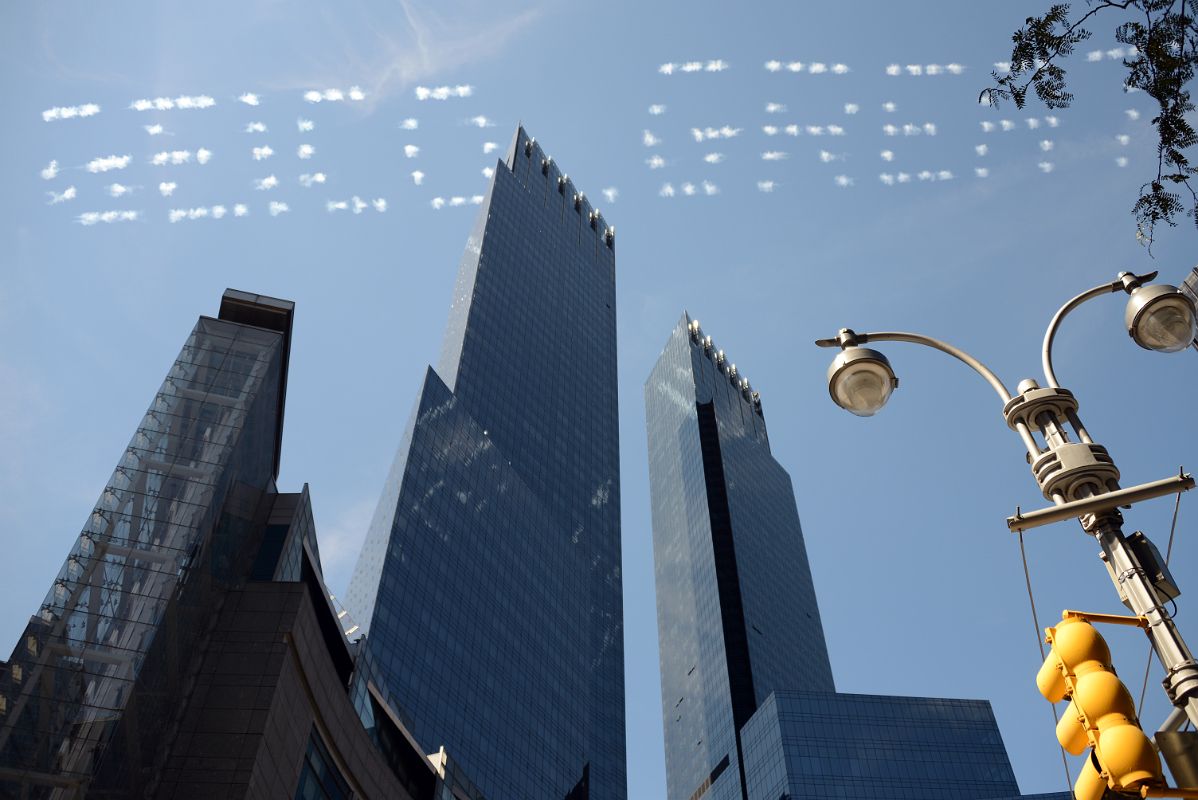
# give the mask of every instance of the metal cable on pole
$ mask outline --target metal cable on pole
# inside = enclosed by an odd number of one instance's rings
[[[1042,662],[1046,657],[1043,640],[1030,579],[1030,574],[1024,544],[1023,532],[1019,530],[1018,535],[1021,556],[1025,580],[1038,648]],[[1067,781],[1067,790],[1072,792],[1073,784],[1064,748],[1060,746],[1060,751],[1063,767]],[[1054,718],[1054,724],[1059,724],[1059,718],[1055,704],[1049,704]]]
[[[1176,499],[1165,559],[1165,566],[1169,566],[1178,516],[1181,496],[1181,492],[1177,492]],[[1143,703],[1145,698],[1151,666],[1154,649],[1150,643],[1147,659],[1141,693],[1137,707],[1137,716],[1142,715]]]

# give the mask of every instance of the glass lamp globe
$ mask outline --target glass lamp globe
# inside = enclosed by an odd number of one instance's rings
[[[838,406],[858,416],[873,416],[884,406],[898,382],[885,356],[875,350],[858,347],[848,347],[836,356],[828,370],[828,386],[831,397]]]
[[[1135,290],[1129,299],[1125,313],[1125,322],[1130,336],[1142,347],[1160,352],[1172,353],[1186,349],[1198,335],[1198,318],[1193,301],[1174,286],[1162,284],[1145,286]]]

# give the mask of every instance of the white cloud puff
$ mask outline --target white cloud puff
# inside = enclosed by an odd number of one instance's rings
[[[88,162],[85,167],[87,171],[94,174],[114,170],[126,168],[131,160],[131,156],[127,155],[120,156],[110,155],[111,156],[97,158]]]
[[[415,185],[418,186],[422,185],[426,174],[419,170],[414,170],[416,171],[411,172],[411,176]]]
[[[494,127],[494,122],[486,116],[478,115],[469,119],[468,124],[481,128]]]
[[[707,163],[712,164],[717,164],[722,162],[725,158],[724,154],[717,152],[713,152],[705,155],[703,160]]]
[[[719,188],[712,182],[705,180],[702,183],[702,188],[706,196],[713,196],[719,193]]]
[[[844,113],[850,115],[857,114],[860,108],[859,104],[855,103],[845,103],[843,107]]]
[[[659,155],[655,154],[645,161],[650,169],[658,169],[663,168],[666,164],[665,160]]]
[[[1130,140],[1130,136],[1126,134],[1120,134],[1115,137],[1120,145],[1125,146],[1129,144]],[[43,172],[43,177],[45,177],[44,170]],[[56,163],[51,161],[52,165]]]
[[[406,144],[403,149],[405,157],[410,159],[416,157],[420,151],[420,147],[412,144]]]
[[[1140,117],[1140,112],[1135,109],[1128,109],[1124,112],[1130,121],[1137,121]]]
[[[434,210],[439,210],[444,207],[445,203],[444,198],[438,196],[433,198],[430,203]]]
[[[768,193],[772,193],[775,189],[777,185],[773,180],[763,180],[761,181],[757,181],[756,185],[759,192]]]
[[[619,190],[615,187],[608,187],[601,190],[601,192],[608,203],[615,203],[619,195]]]
[[[661,104],[653,104],[648,107],[648,113],[652,115],[657,116],[664,114],[666,111],[666,106]]]
[[[761,154],[761,159],[765,161],[775,161],[784,160],[789,157],[788,153],[781,151],[767,151],[762,153]]]
[[[654,147],[661,143],[661,141],[657,136],[647,129],[643,130],[642,141],[643,145],[647,147]]]
[[[298,179],[301,185],[307,188],[309,188],[317,184],[324,184],[327,180],[327,176],[321,172],[310,174],[301,174]]]
[[[773,136],[779,133],[779,129],[777,126],[771,125],[766,125],[762,127],[763,133],[768,136]]]
[[[768,102],[765,106],[765,112],[770,114],[779,113],[783,113],[787,111],[787,107],[783,104],[775,102]]]
[[[417,130],[419,126],[419,121],[415,118],[406,118],[400,122],[399,127],[404,130]]]
[[[201,165],[207,164],[212,155],[211,151],[204,148],[201,148],[196,151],[196,161]]]
[[[130,193],[133,191],[133,187],[114,182],[106,187],[106,190],[109,195],[114,198],[118,198]]]
[[[387,200],[384,198],[376,198],[371,201],[371,203],[377,212],[382,213],[386,211],[388,206]]]
[[[298,118],[296,124],[298,132],[304,133],[313,131],[315,127],[314,121],[303,118]]]
[[[894,113],[897,109],[897,105],[892,101],[887,101],[882,104],[883,110],[888,113]]]
[[[212,97],[204,95],[194,96],[183,95],[175,98],[159,97],[152,99],[142,99],[136,100],[131,104],[131,108],[136,111],[165,110],[177,109],[181,110],[198,109],[206,109],[215,106],[216,102]]]
[[[975,175],[979,178],[987,178],[989,175],[989,169],[984,167],[978,167],[974,169]]]
[[[109,224],[119,222],[127,222],[136,221],[140,216],[140,212],[132,210],[112,210],[103,212],[85,212],[79,215],[77,219],[83,226],[90,226],[100,223]]]
[[[764,63],[764,67],[767,71],[776,73],[782,69],[782,62],[775,60],[771,60]]]
[[[160,124],[143,125],[144,130],[151,136],[160,135],[164,134],[164,127]]]
[[[494,142],[484,142],[482,146],[482,152],[485,154],[489,154],[496,151],[498,148],[498,144]]]
[[[158,190],[161,196],[168,197],[172,195],[177,187],[177,183],[173,182],[160,182],[158,186]]]
[[[267,126],[262,122],[258,121],[254,121],[247,124],[244,130],[247,133],[267,133]]]
[[[268,207],[268,211],[272,217],[276,217],[283,213],[286,213],[290,211],[289,207],[286,202],[271,201]]]
[[[1127,167],[1129,161],[1127,157],[1123,156],[1118,156],[1115,160],[1116,165],[1121,168]]]
[[[660,197],[674,197],[676,193],[674,187],[669,183],[664,183],[658,193]]]
[[[1050,173],[1055,169],[1055,165],[1052,162],[1042,161],[1037,164],[1037,165],[1040,170],[1045,174]]]
[[[452,98],[461,98],[470,97],[473,93],[473,87],[469,85],[458,85],[456,86],[441,86],[432,88],[421,86],[417,86],[414,91],[418,100],[425,101],[430,99],[435,100],[446,100]]]
[[[51,198],[49,202],[50,205],[58,204],[75,199],[77,195],[76,187],[72,185],[66,188],[62,193],[50,192],[47,193]]]
[[[51,160],[47,166],[39,172],[43,180],[51,180],[57,176],[59,172],[58,162],[55,160]]]
[[[260,103],[260,99],[258,95],[253,93],[244,93],[238,97],[238,100],[243,103],[250,106],[258,106]]]
[[[889,150],[882,150],[879,155],[883,160],[889,162],[893,161],[894,157],[893,151]]]
[[[302,160],[311,159],[315,153],[315,149],[313,145],[305,143],[306,144],[300,144],[297,148],[297,157]]]
[[[256,147],[251,149],[252,158],[256,161],[268,160],[274,153],[273,149],[267,145],[268,146]]]
[[[76,118],[86,118],[100,113],[101,109],[99,105],[90,103],[77,106],[59,107],[53,107],[42,112],[42,119],[47,122]]]
[[[490,179],[494,174],[494,169],[489,166],[485,167],[481,170],[481,174],[487,179]]]
[[[278,180],[276,176],[272,174],[262,179],[254,179],[254,186],[256,190],[264,191],[273,189],[278,186]]]
[[[1051,152],[1054,148],[1054,141],[1046,139],[1039,142],[1039,147],[1042,152]]]
[[[845,188],[852,186],[854,182],[853,178],[845,175],[838,175],[834,177],[835,184],[840,187]]]
[[[974,147],[976,155],[980,157],[988,155],[988,145],[984,144],[979,144]]]
[[[249,212],[247,206],[239,203],[234,205],[233,209],[233,213],[235,217],[242,217],[246,216]]]

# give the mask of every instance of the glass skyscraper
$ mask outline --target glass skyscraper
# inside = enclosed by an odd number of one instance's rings
[[[626,797],[616,364],[614,230],[521,127],[498,166],[461,262],[440,363],[428,370],[346,596],[346,605],[365,632],[364,661],[354,696],[361,699],[369,683],[395,707],[428,753],[444,745],[488,798],[621,798]],[[358,705],[369,726],[369,708]]]
[[[954,800],[1014,797],[1019,791],[988,702],[838,694],[835,689],[791,481],[771,453],[760,396],[699,325],[683,314],[645,385],[668,798],[672,800],[791,800],[824,798]]]

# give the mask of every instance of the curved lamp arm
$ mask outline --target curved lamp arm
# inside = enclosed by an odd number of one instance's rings
[[[1052,347],[1057,330],[1065,317],[1078,306],[1096,297],[1125,290],[1129,293],[1143,283],[1151,282],[1159,274],[1155,272],[1137,276],[1129,272],[1121,272],[1115,280],[1092,288],[1076,296],[1063,305],[1053,317],[1045,333],[1042,350],[1042,363],[1046,384],[1053,388],[1061,388],[1056,378],[1052,363]]]
[[[906,332],[875,332],[858,334],[845,328],[837,338],[817,340],[816,345],[823,347],[846,347],[869,342],[886,341],[899,341],[924,345],[943,352],[966,364],[985,379],[999,395],[1004,405],[1012,399],[1012,395],[995,373],[971,355],[943,341],[919,334]]]

